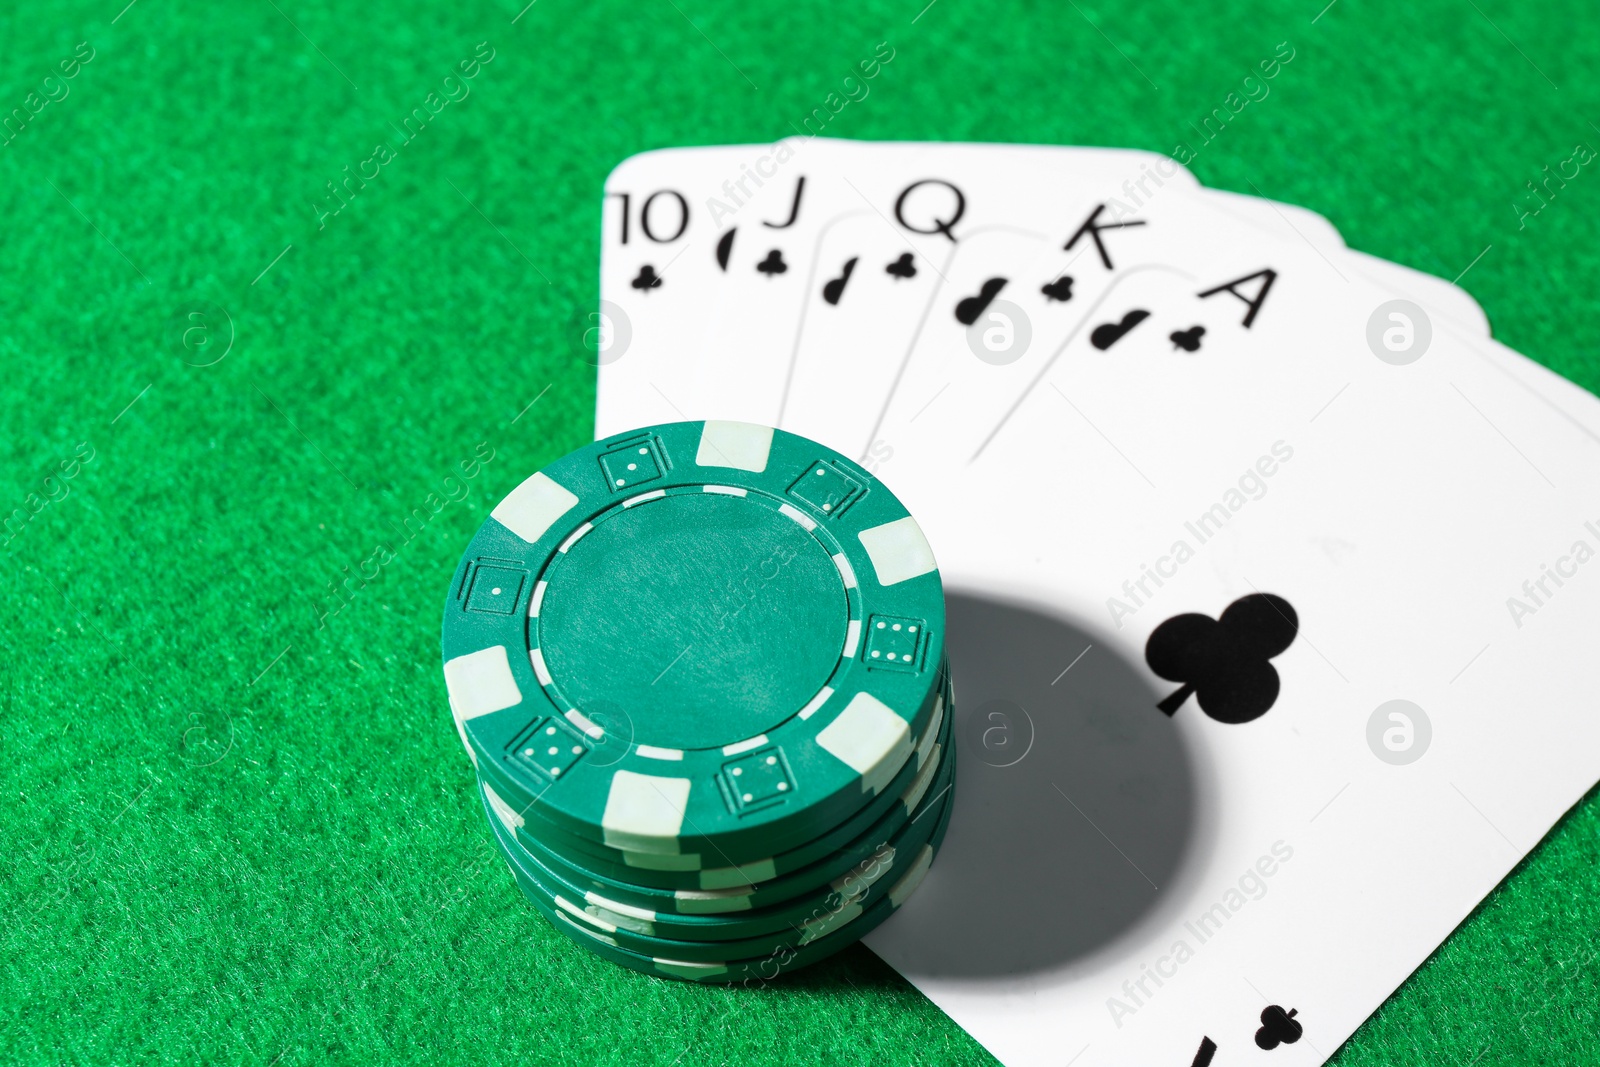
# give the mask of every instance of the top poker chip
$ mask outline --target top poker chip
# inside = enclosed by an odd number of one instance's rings
[[[457,727],[479,772],[517,808],[613,848],[656,854],[706,853],[736,863],[814,839],[861,807],[896,777],[932,718],[944,649],[944,599],[935,559],[920,527],[888,489],[855,463],[808,439],[752,424],[710,421],[656,426],[594,443],[533,474],[498,504],[472,541],[454,577],[443,621],[444,674]]]

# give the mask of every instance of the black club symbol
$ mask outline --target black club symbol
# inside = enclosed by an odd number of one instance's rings
[[[1256,1031],[1254,1039],[1259,1048],[1270,1051],[1282,1045],[1293,1044],[1299,1041],[1303,1035],[1304,1026],[1294,1018],[1298,1013],[1297,1009],[1286,1010],[1278,1005],[1270,1005],[1260,1013],[1261,1027]]]
[[[1069,301],[1072,297],[1072,287],[1075,280],[1070,276],[1063,275],[1046,283],[1041,287],[1041,291],[1048,301]]]
[[[1256,592],[1233,601],[1217,619],[1198,613],[1181,614],[1165,620],[1150,634],[1145,653],[1148,665],[1159,677],[1184,684],[1157,705],[1170,717],[1193,694],[1204,714],[1222,723],[1239,724],[1257,719],[1272,707],[1280,692],[1279,675],[1269,660],[1288,648],[1298,632],[1298,616],[1288,600],[1274,594]]]
[[[1174,350],[1181,349],[1192,354],[1201,348],[1201,339],[1206,332],[1205,327],[1197,325],[1185,330],[1174,331],[1169,336],[1169,340],[1174,344]]]
[[[911,278],[916,275],[917,269],[913,263],[913,256],[911,252],[902,253],[896,260],[887,265],[885,269],[887,273],[893,276],[898,280]]]

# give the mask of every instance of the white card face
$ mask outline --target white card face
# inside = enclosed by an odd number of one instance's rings
[[[1491,332],[1490,323],[1485,312],[1466,291],[1443,279],[1350,249],[1347,253],[1357,273],[1398,295],[1411,298],[1433,314],[1457,323],[1464,332],[1487,338]]]
[[[725,231],[718,250],[719,263],[726,254],[724,276],[716,280],[717,312],[701,346],[692,352],[692,388],[685,400],[689,416],[772,424],[790,353],[787,338],[793,338],[812,271],[818,227],[839,210],[838,189],[812,175],[795,178],[798,196],[786,185],[760,189],[745,210],[751,213],[749,220]],[[781,192],[788,199],[787,210],[770,211]]]
[[[1249,221],[1286,242],[1302,241],[1328,259],[1330,268],[1343,279],[1352,274],[1421,303],[1430,313],[1449,318],[1468,331],[1487,337],[1491,332],[1486,314],[1468,293],[1445,280],[1345,247],[1342,236],[1328,219],[1302,207],[1220,190],[1205,190],[1200,195],[1226,212]]]
[[[1247,329],[1269,302],[1279,247],[1239,239],[1244,228],[1234,221],[1231,230],[1195,201],[1170,198],[1143,225],[1102,234],[1086,248],[1065,248],[1059,235],[999,231],[969,242],[952,264],[949,296],[931,314],[874,436],[888,442],[897,452],[915,452],[947,462],[969,462],[987,447],[993,430],[1069,346],[1086,339],[1102,350],[1141,326],[1141,309],[1130,305],[1110,318],[1118,288],[1143,275],[1175,274],[1192,280],[1191,295],[1210,300],[1217,317],[1230,310]],[[1202,344],[1201,335],[1185,335],[1170,342],[1179,347]],[[1079,231],[1068,228],[1066,243],[1071,244]]]
[[[1579,433],[1600,445],[1600,403],[1593,394],[1556,373],[1496,341],[1486,340],[1468,346],[1501,374],[1506,387],[1524,394],[1533,402],[1542,406],[1553,416],[1562,420]]]
[[[672,395],[684,372],[683,353],[698,350],[710,325],[706,297],[715,284],[716,263],[711,252],[717,231],[703,209],[704,192],[719,187],[732,161],[732,153],[719,149],[647,154],[624,161],[608,177],[602,218],[601,301],[597,327],[601,335],[597,391],[597,433],[603,437],[638,425],[674,419]]]
[[[870,210],[831,223],[816,261],[826,280],[811,286],[779,419],[783,427],[821,439],[867,463],[882,462],[893,449],[879,437],[886,398],[903,394],[904,376],[919,370],[908,358],[920,341],[940,300],[956,300],[951,264],[992,259],[998,249],[1012,248],[1043,272],[1049,269],[1048,235],[1026,228],[1082,214],[1078,253],[1100,249],[1099,234],[1119,229],[1106,218],[1086,226],[1108,200],[1125,190],[1177,200],[1193,194],[1188,174],[1139,153],[994,147],[972,158],[946,146],[919,146],[918,158],[841,162],[839,176]],[[855,271],[846,279],[842,269],[852,260],[873,264],[867,282],[845,303]],[[1072,298],[1069,278],[1044,302],[1063,305]],[[1074,317],[1066,308],[1049,317],[1053,321]],[[900,174],[940,174],[905,182]],[[981,293],[987,278],[972,281],[974,294]],[[824,287],[842,282],[838,294]]]
[[[1491,342],[1442,327],[1420,360],[1396,366],[1368,347],[1368,318],[1389,295],[1353,281],[1350,299],[1331,304],[1290,258],[1277,284],[1280,316],[1246,332],[1215,323],[1199,352],[1173,351],[1163,334],[1203,305],[1171,277],[1118,290],[1117,298],[1152,315],[1105,351],[1069,349],[976,463],[923,465],[897,453],[892,482],[938,548],[950,595],[950,646],[964,746],[959,805],[941,856],[916,897],[867,942],[1007,1064],[1249,1063],[1268,1047],[1285,1063],[1322,1063],[1596,779],[1600,719],[1592,714],[1591,650],[1600,631],[1600,517],[1600,446],[1579,419],[1560,421],[1529,391],[1512,387]]]
[[[940,236],[932,239],[907,232],[868,207],[830,220],[821,233],[814,261],[819,269],[805,297],[776,424],[872,464],[880,459],[866,439],[883,399],[892,391],[899,362],[891,354],[903,352],[921,325],[957,246]]]
[[[734,418],[780,425],[858,457],[905,500],[936,547],[949,592],[949,640],[957,694],[962,796],[943,851],[919,894],[867,942],[1007,1064],[1164,1064],[1321,1063],[1436,946],[1600,774],[1590,671],[1600,614],[1600,400],[1493,341],[1477,303],[1447,282],[1348,250],[1330,222],[1302,208],[1198,189],[1189,173],[1142,153],[1089,149],[802,141],[651,153],[622,164],[607,191],[631,194],[629,243],[621,242],[621,195],[609,197],[601,291],[634,325],[627,351],[601,368],[597,432],[683,418]],[[787,270],[758,271],[777,249]],[[634,286],[648,264],[662,284]]]
[[[979,262],[986,259],[994,269],[1047,257],[1046,236],[989,225],[967,230],[960,246],[898,228],[876,212],[864,210],[828,222],[815,263],[828,283],[813,283],[801,316],[788,382],[778,416],[779,426],[826,442],[872,467],[893,458],[894,447],[880,436],[883,401],[894,391],[905,368],[893,356],[915,343],[933,311],[934,295],[946,293],[952,256],[962,247],[961,263],[984,272],[968,282],[975,294],[994,273]],[[1488,329],[1481,311],[1466,293],[1437,279],[1346,250],[1332,223],[1303,208],[1208,190],[1183,190],[1175,195],[1193,196],[1218,208],[1223,216],[1241,219],[1273,239],[1312,246],[1325,259],[1331,278],[1376,277],[1419,301],[1432,313]],[[1029,322],[1033,346],[1041,352],[1080,318],[1068,302],[1044,297],[1042,323]],[[966,347],[975,354],[1003,361],[1016,340],[1006,321],[990,319]],[[1004,199],[1018,219],[1041,219],[1050,207],[1013,196]],[[941,385],[934,385],[927,401],[908,416],[920,420],[940,400]],[[879,261],[900,268],[900,273],[884,276],[859,264]],[[1048,264],[1035,262],[1034,272],[1049,272]],[[965,406],[959,389],[950,400]],[[1058,295],[1071,297],[1070,282]],[[1352,270],[1348,257],[1361,259]]]
[[[1466,336],[1488,339],[1492,331],[1486,313],[1466,291],[1446,280],[1343,246],[1342,238],[1328,220],[1302,207],[1216,190],[1202,190],[1199,195],[1283,240],[1305,242],[1320,252],[1343,281],[1353,278],[1369,280],[1397,297],[1411,300],[1447,328],[1453,323]],[[1480,353],[1515,386],[1590,437],[1600,438],[1600,408],[1590,393],[1504,345],[1493,343],[1480,347]]]
[[[1343,281],[1353,278],[1369,280],[1398,297],[1413,301],[1430,317],[1459,327],[1463,335],[1488,339],[1492,331],[1486,313],[1466,291],[1446,280],[1343,246],[1342,238],[1328,220],[1302,207],[1215,190],[1202,190],[1199,196],[1216,202],[1222,209],[1252,223],[1286,241],[1304,241],[1320,252]],[[1600,440],[1600,408],[1590,393],[1502,344],[1490,343],[1480,353],[1518,388],[1590,437]]]
[[[602,247],[602,313],[608,316],[613,348],[602,357],[597,390],[597,434],[604,436],[642,425],[693,418],[719,417],[759,421],[766,405],[752,398],[772,395],[783,356],[762,344],[792,333],[791,309],[797,309],[816,227],[839,208],[828,200],[838,189],[808,179],[808,161],[791,141],[774,144],[647,152],[621,163],[607,181],[607,218]],[[630,209],[626,233],[622,225],[624,204]]]
[[[930,411],[936,420],[965,410],[959,391],[950,395],[942,409],[933,410],[954,377],[954,364],[974,361],[973,351],[964,348],[954,356],[940,351],[937,364],[916,360],[911,354],[922,351],[928,336],[952,332],[948,321],[962,294],[971,294],[962,310],[970,310],[974,322],[1004,283],[991,270],[996,262],[1024,262],[1043,272],[1049,252],[1047,236],[999,223],[971,228],[939,258],[919,257],[925,277],[918,289],[919,302],[905,315],[858,333],[841,314],[833,334],[802,336],[796,378],[811,389],[799,388],[785,415],[797,432],[812,431],[850,456],[891,458],[897,445],[889,437],[885,409],[891,397],[916,396],[916,408],[894,409],[901,422],[913,424]],[[851,395],[842,402],[823,400],[830,384],[816,368],[829,367],[846,371],[832,379],[832,389],[849,388]],[[852,365],[872,365],[872,372],[848,369]],[[890,291],[908,305],[912,297]],[[1071,317],[1071,310],[1062,310],[1058,317]],[[813,321],[827,323],[820,313]],[[826,354],[813,364],[814,354]]]
[[[1171,160],[1139,151],[998,145],[872,144],[796,138],[772,144],[672,150],[642,154],[623,162],[608,180],[601,280],[609,337],[621,338],[601,360],[597,402],[597,431],[601,436],[653,422],[710,417],[774,423],[783,408],[806,294],[832,280],[815,274],[819,227],[842,214],[869,210],[902,236],[908,250],[937,258],[967,229],[1017,210],[994,173],[1025,173],[1038,188],[1086,188],[1139,195],[1193,189],[1195,179]],[[630,207],[624,244],[622,204]]]

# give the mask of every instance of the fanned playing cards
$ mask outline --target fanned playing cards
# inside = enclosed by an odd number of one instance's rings
[[[920,892],[867,943],[1007,1065],[1175,1064],[1322,1063],[1600,777],[1593,652],[1600,632],[1600,407],[1593,397],[1491,339],[1482,309],[1452,284],[1348,249],[1330,222],[1302,208],[1206,189],[1172,159],[1139,151],[1031,146],[795,141],[649,152],[621,163],[605,187],[600,309],[594,317],[598,437],[658,422],[711,418],[776,426],[820,441],[872,470],[917,514],[946,578],[960,780],[947,842]]]

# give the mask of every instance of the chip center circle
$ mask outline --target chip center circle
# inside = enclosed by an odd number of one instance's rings
[[[770,731],[805,706],[837,669],[847,634],[850,601],[829,549],[812,533],[754,492],[741,496],[710,492],[677,493],[608,514],[550,565],[539,616],[529,622],[557,694],[576,709],[621,709],[629,717],[634,744],[688,750],[723,747]]]

